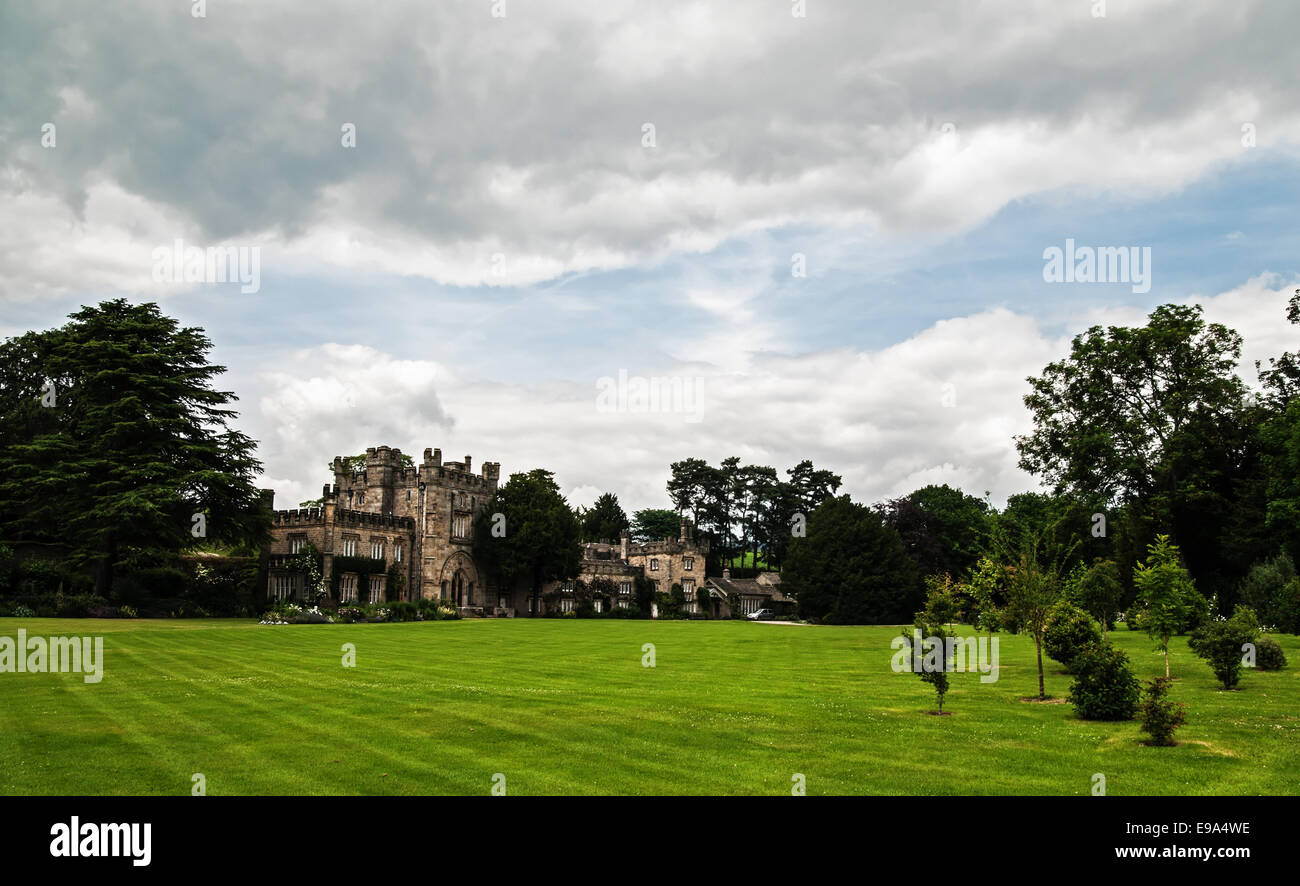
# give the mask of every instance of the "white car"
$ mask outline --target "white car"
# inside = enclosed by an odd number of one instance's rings
[[[746,617],[750,620],[769,620],[774,619],[775,615],[773,610],[767,608],[763,608],[751,613]]]

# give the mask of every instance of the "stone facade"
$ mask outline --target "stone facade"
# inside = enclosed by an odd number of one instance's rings
[[[301,595],[301,578],[289,574],[283,565],[301,543],[309,542],[323,553],[325,575],[332,587],[335,558],[372,557],[383,562],[383,573],[395,562],[406,586],[396,594],[385,588],[370,597],[376,600],[435,598],[450,600],[465,608],[483,607],[489,599],[485,576],[472,557],[473,522],[498,487],[500,465],[485,462],[479,474],[472,473],[472,460],[443,462],[440,449],[425,449],[421,464],[406,467],[400,449],[383,446],[367,449],[364,467],[355,471],[341,455],[333,461],[334,483],[323,488],[320,508],[275,511],[270,545],[268,596]],[[348,600],[350,580],[340,582],[341,597]]]
[[[322,553],[327,588],[337,587],[341,602],[440,599],[451,601],[465,613],[522,616],[545,614],[548,599],[562,610],[573,580],[547,583],[539,593],[527,586],[503,587],[472,556],[473,523],[499,487],[500,464],[487,462],[476,476],[469,455],[461,462],[444,462],[439,449],[425,449],[421,463],[406,466],[400,449],[383,446],[367,449],[364,466],[358,470],[342,457],[333,459],[334,484],[323,487],[320,507],[275,511],[268,560],[268,597],[303,598],[302,576],[286,566],[296,552],[309,543]],[[647,575],[664,594],[675,584],[682,584],[694,612],[696,589],[705,585],[708,542],[697,542],[685,520],[678,538],[639,544],[624,535],[620,541],[585,545],[578,578],[591,587],[601,578],[611,582],[614,590],[599,606],[629,606],[633,604],[636,575]],[[401,591],[387,588],[385,577],[395,564],[404,581]],[[356,570],[364,568],[372,570],[366,581]],[[358,564],[353,557],[374,558]],[[334,574],[339,565],[344,567],[336,581]]]
[[[679,538],[635,544],[625,532],[618,544],[608,543],[586,544],[578,578],[590,588],[603,578],[613,583],[613,591],[608,596],[598,595],[595,604],[599,610],[608,607],[627,608],[634,605],[635,581],[637,576],[644,575],[654,582],[657,592],[669,593],[674,584],[681,584],[687,596],[687,610],[692,613],[699,612],[694,593],[706,584],[706,566],[709,544],[707,540],[696,540],[688,522],[682,520]],[[573,581],[551,582],[544,587],[543,599],[555,599],[555,604],[562,612],[573,607]]]

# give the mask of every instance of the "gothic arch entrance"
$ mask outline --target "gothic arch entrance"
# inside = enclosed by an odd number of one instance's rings
[[[458,607],[483,606],[482,593],[482,586],[477,569],[470,557],[463,552],[456,552],[447,558],[442,567],[439,587],[442,599],[449,601]]]

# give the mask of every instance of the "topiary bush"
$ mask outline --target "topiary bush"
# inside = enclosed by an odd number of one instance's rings
[[[1054,607],[1049,615],[1043,641],[1043,647],[1048,656],[1064,665],[1067,671],[1073,671],[1073,664],[1077,656],[1090,646],[1102,641],[1102,633],[1099,624],[1081,609],[1067,602],[1060,602]]]
[[[1132,719],[1137,711],[1140,686],[1130,667],[1128,655],[1108,642],[1097,642],[1084,649],[1074,659],[1075,680],[1067,697],[1081,719],[1114,721]]]
[[[1287,661],[1283,649],[1275,639],[1266,634],[1259,637],[1256,643],[1256,668],[1262,670],[1279,670],[1286,667]]]
[[[1171,681],[1170,677],[1157,677],[1144,686],[1143,697],[1139,707],[1142,713],[1141,729],[1151,736],[1149,744],[1160,746],[1171,746],[1175,744],[1172,737],[1174,733],[1185,721],[1185,705],[1173,702],[1167,698]]]

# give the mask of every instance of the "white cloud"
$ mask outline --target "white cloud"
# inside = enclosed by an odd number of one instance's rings
[[[595,384],[543,380],[528,386],[455,378],[431,362],[396,360],[367,348],[328,345],[297,357],[301,368],[266,373],[261,421],[276,432],[263,452],[269,477],[289,477],[279,502],[313,495],[330,479],[322,467],[334,456],[385,443],[417,454],[424,446],[441,447],[445,455],[471,453],[477,462],[500,461],[505,475],[538,467],[550,468],[573,504],[589,505],[601,491],[614,491],[627,509],[669,506],[664,489],[671,461],[698,456],[715,463],[730,455],[783,470],[806,458],[844,475],[845,490],[864,502],[903,494],[929,483],[950,483],[978,496],[990,492],[995,503],[1037,484],[1017,467],[1012,437],[1031,429],[1022,398],[1028,388],[1025,379],[1068,352],[1069,337],[1092,323],[1142,323],[1142,312],[1122,310],[1082,313],[1070,322],[1070,335],[1050,336],[1031,318],[1002,308],[939,322],[914,336],[879,351],[833,350],[794,356],[752,354],[741,372],[699,365],[631,370],[644,376],[704,373],[707,394],[701,422],[680,413],[603,412],[597,409]],[[1291,286],[1263,276],[1202,301],[1208,318],[1239,329],[1248,345],[1242,373],[1255,378],[1248,360],[1298,346],[1296,331],[1282,320]]]
[[[213,22],[160,14],[151,4],[125,4],[113,17],[76,15],[54,2],[25,10],[6,25],[23,50],[0,122],[4,180],[24,182],[3,230],[0,296],[17,297],[76,288],[152,292],[135,270],[136,255],[173,235],[208,244],[256,240],[268,247],[263,270],[273,273],[302,264],[419,276],[454,285],[526,285],[572,272],[650,265],[672,255],[704,252],[736,236],[784,225],[854,225],[939,236],[969,229],[1017,198],[1066,187],[1134,195],[1175,191],[1223,162],[1249,161],[1239,127],[1256,125],[1259,150],[1294,151],[1300,140],[1299,50],[1285,9],[1256,2],[1116,3],[1105,20],[1050,0],[932,9],[897,4],[820,0],[799,20],[782,3],[589,3],[514,4],[506,19],[493,19],[485,4],[388,3],[363,9],[340,1],[311,7],[225,3],[219,39]],[[62,125],[57,149],[39,147],[39,122],[52,118]],[[121,57],[148,56],[148,75],[122,75]],[[357,148],[338,143],[343,122],[357,125]],[[657,147],[641,147],[644,123],[656,125]]]

